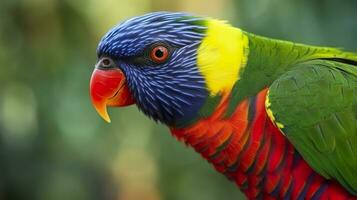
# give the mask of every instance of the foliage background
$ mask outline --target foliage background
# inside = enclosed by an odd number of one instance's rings
[[[353,0],[200,0],[180,0],[176,1],[158,0],[76,0],[0,0],[0,199],[74,200],[134,200],[138,199],[153,200],[193,200],[244,199],[235,186],[213,170],[211,166],[198,155],[171,137],[166,128],[150,121],[134,107],[110,110],[113,123],[107,124],[96,114],[90,103],[88,93],[88,83],[96,58],[95,50],[98,41],[109,28],[121,21],[130,17],[157,10],[184,11],[225,19],[247,31],[266,36],[311,44],[341,47],[357,52],[357,1]]]

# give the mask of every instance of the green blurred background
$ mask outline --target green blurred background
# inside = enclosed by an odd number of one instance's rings
[[[134,107],[110,110],[113,123],[107,125],[96,113],[90,103],[88,92],[89,79],[96,60],[96,45],[103,34],[112,26],[125,19],[148,12],[161,10],[189,12],[224,19],[248,31],[267,36],[311,44],[342,47],[357,52],[357,1],[353,0],[209,0],[183,0],[179,1],[157,0],[76,0],[0,0],[0,199],[9,200],[35,199],[40,200],[137,200],[212,200],[225,199],[230,200],[245,199],[236,187],[219,174],[195,152],[176,141],[169,133],[167,128],[150,121]]]

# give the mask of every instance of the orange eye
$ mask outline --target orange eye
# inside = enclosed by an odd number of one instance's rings
[[[154,61],[156,63],[162,63],[166,61],[168,59],[169,55],[169,51],[167,47],[163,46],[157,46],[153,48],[150,53],[150,56],[153,62]]]

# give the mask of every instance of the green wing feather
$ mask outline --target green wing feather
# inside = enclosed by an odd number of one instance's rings
[[[344,59],[329,59],[317,58],[295,64],[290,71],[283,74],[277,79],[272,84],[269,88],[267,108],[268,112],[272,112],[271,118],[280,126],[282,131],[313,169],[328,179],[335,179],[354,195],[357,195],[357,69],[356,62],[348,59],[354,55],[347,54]]]

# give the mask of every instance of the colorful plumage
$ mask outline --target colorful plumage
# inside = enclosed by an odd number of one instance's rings
[[[106,121],[110,121],[106,110],[106,106],[122,106],[134,104],[149,117],[167,125],[175,137],[192,147],[211,163],[220,172],[236,183],[249,199],[357,199],[357,54],[345,52],[337,49],[316,47],[260,37],[233,27],[223,21],[181,13],[160,12],[152,13],[125,21],[112,29],[102,39],[97,50],[99,60],[93,73],[91,81],[91,95],[93,103],[98,112]]]

